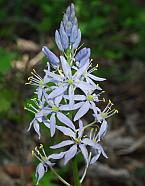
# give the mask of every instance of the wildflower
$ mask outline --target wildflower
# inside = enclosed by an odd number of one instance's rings
[[[92,65],[91,63],[89,67],[88,65],[88,67],[84,73],[83,74],[83,79],[82,77],[83,81],[85,79],[87,83],[92,84],[90,85],[95,86],[93,87],[99,90],[103,90],[99,87],[98,83],[97,85],[93,82],[95,81],[100,82],[106,80],[105,78],[98,77],[92,74],[92,72],[96,71],[98,67],[98,65],[97,65],[93,68],[89,70],[88,70]]]
[[[86,95],[76,95],[74,96],[74,100],[79,100],[83,101],[83,104],[82,105],[77,112],[74,118],[74,122],[75,121],[79,119],[85,115],[89,110],[90,109],[94,109],[94,107],[96,111],[97,109],[97,108],[95,104],[96,103],[100,101],[104,101],[104,98],[103,100],[99,100],[99,96],[103,93],[105,92],[103,91],[100,93],[99,94],[91,93],[93,91],[88,91],[87,90]]]
[[[57,96],[59,97],[54,98],[54,100],[50,100],[48,101],[47,112],[48,110],[47,114],[50,115],[50,132],[52,137],[55,133],[56,127],[56,117],[63,123],[67,126],[73,129],[74,129],[73,123],[72,122],[66,115],[61,112],[63,111],[70,110],[69,106],[67,105],[61,105],[60,103],[62,99],[62,96]],[[76,104],[70,109],[74,110],[78,108],[79,106],[80,108],[80,104]]]
[[[105,102],[105,99],[100,99],[100,95],[104,92],[98,83],[107,79],[98,77],[93,74],[98,69],[98,65],[92,68],[92,59],[90,59],[90,48],[85,48],[79,49],[78,47],[81,41],[81,34],[75,14],[75,9],[72,3],[67,9],[60,24],[60,28],[55,33],[55,40],[58,47],[61,52],[61,56],[59,58],[45,46],[41,49],[48,59],[47,68],[44,70],[45,74],[42,79],[33,69],[32,75],[28,80],[30,81],[26,84],[33,84],[36,88],[35,94],[37,98],[31,99],[32,103],[29,103],[26,109],[34,114],[34,118],[29,125],[28,131],[33,127],[40,139],[40,125],[43,124],[50,130],[51,137],[53,137],[56,131],[62,132],[61,133],[68,138],[65,140],[61,140],[60,143],[54,145],[49,148],[54,149],[65,148],[59,153],[55,153],[47,156],[42,145],[36,147],[32,154],[40,161],[36,169],[37,185],[49,167],[54,173],[65,185],[69,186],[71,185],[58,175],[53,168],[54,162],[64,157],[64,163],[65,165],[79,153],[81,153],[86,163],[84,172],[79,182],[82,183],[89,165],[96,162],[101,155],[108,158],[100,142],[106,134],[108,127],[107,119],[119,111],[112,109],[112,102],[110,100],[102,112],[98,104],[101,101]],[[89,110],[93,113],[94,119],[91,123],[84,125],[81,118],[87,114]],[[99,89],[99,94],[94,92]],[[77,121],[74,126],[73,122]],[[88,137],[89,131],[90,128],[90,134]],[[60,122],[60,125],[56,122]]]
[[[79,122],[79,129],[72,130],[72,129],[65,127],[61,126],[57,126],[58,131],[59,130],[67,136],[68,136],[72,139],[68,140],[67,140],[60,142],[60,143],[50,147],[50,148],[55,149],[56,149],[68,146],[70,145],[71,146],[68,150],[64,152],[64,164],[67,164],[80,150],[87,164],[89,160],[88,155],[87,145],[95,149],[99,149],[102,147],[100,146],[92,140],[83,135],[84,132],[83,123],[80,119]]]
[[[48,168],[52,168],[53,165],[55,165],[55,163],[53,163],[49,160],[52,159],[61,159],[64,155],[64,153],[53,154],[49,156],[47,156],[44,149],[42,144],[41,143],[40,147],[35,147],[34,151],[33,149],[32,152],[32,156],[35,156],[40,162],[37,166],[35,175],[37,180],[36,186],[37,185],[38,185],[40,180],[42,179],[45,173],[46,171],[47,173]]]
[[[103,147],[97,142],[98,134],[96,130],[91,130],[90,135],[90,140],[93,141],[96,148],[92,148],[93,154],[91,152],[91,156],[90,161],[89,163],[92,164],[96,162],[100,156],[102,154],[105,158],[109,158],[108,157],[103,149]]]
[[[60,104],[61,101],[63,97],[62,96],[58,96],[52,100],[47,100],[47,106],[44,106],[44,99],[43,102],[37,102],[36,99],[32,99],[38,108],[38,109],[31,104],[29,104],[29,107],[31,107],[26,109],[34,113],[35,115],[34,119],[32,121],[29,126],[28,131],[29,131],[33,124],[33,126],[35,131],[36,131],[40,139],[40,130],[39,123],[43,122],[46,126],[48,128],[50,128],[50,132],[52,137],[55,133],[56,127],[56,117],[63,123],[69,127],[73,129],[75,129],[72,127],[74,127],[72,122],[66,115],[62,113],[62,111],[66,111],[70,110],[69,106],[68,105],[64,105]],[[77,103],[79,104],[74,104],[71,110],[75,110],[79,108],[81,105],[81,103]],[[47,117],[49,117],[50,115],[50,119],[48,121]]]
[[[94,106],[96,110],[97,108],[97,106],[96,108],[95,103],[98,103],[100,101],[104,101],[104,99],[100,100],[102,99],[99,99],[99,96],[106,91],[102,91],[102,92],[97,94],[92,92],[95,92],[92,90],[90,91],[86,91],[85,95],[74,95],[74,100],[77,101],[81,101],[78,103],[82,103],[82,104],[76,114],[75,113],[74,121],[78,120],[86,114],[89,110],[90,109],[94,109]],[[66,94],[64,97],[65,99],[69,99],[69,98]]]
[[[46,84],[45,84],[43,80],[37,73],[33,68],[33,71],[31,72],[32,76],[31,75],[28,79],[29,82],[24,84],[29,84],[33,85],[37,87],[36,90],[36,94],[38,94],[38,99],[41,99],[42,96],[45,91]]]
[[[81,80],[81,78],[80,78],[86,69],[88,65],[87,63],[82,67],[78,69],[74,75],[72,75],[72,71],[70,66],[67,62],[65,58],[62,56],[60,56],[61,62],[62,67],[63,71],[64,74],[63,75],[61,71],[60,74],[61,75],[51,74],[49,75],[54,79],[52,80],[56,80],[56,83],[60,86],[52,91],[49,95],[48,98],[53,98],[59,95],[64,93],[67,89],[68,90],[70,105],[73,105],[74,101],[74,92],[76,88],[80,88],[83,91],[85,91],[89,89],[93,89],[93,86],[86,82]]]
[[[47,128],[50,128],[49,121],[47,118],[47,116],[49,113],[48,109],[46,109],[48,108],[44,106],[44,98],[43,101],[37,101],[37,99],[35,98],[30,100],[35,104],[35,106],[32,104],[28,104],[28,107],[25,107],[25,109],[35,114],[35,117],[34,118],[30,123],[29,127],[27,131],[31,131],[30,130],[33,125],[34,130],[38,135],[40,139],[41,134],[40,136],[40,128],[39,123],[43,122]]]
[[[103,121],[110,117],[116,113],[118,113],[118,110],[114,109],[111,109],[111,108],[114,104],[109,100],[108,104],[106,106],[102,112],[101,109],[97,108],[99,109],[94,108],[94,116],[96,117],[97,121],[101,123]]]

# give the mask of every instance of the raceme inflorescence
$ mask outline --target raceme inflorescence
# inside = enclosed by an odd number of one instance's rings
[[[28,131],[32,128],[34,129],[40,140],[41,134],[40,130],[42,125],[44,125],[49,129],[52,142],[55,138],[57,132],[61,134],[60,142],[52,146],[46,145],[50,148],[54,150],[53,154],[47,155],[42,144],[38,147],[37,147],[32,151],[32,155],[36,157],[39,161],[36,171],[37,185],[47,170],[51,169],[54,173],[64,184],[69,186],[70,184],[63,179],[54,169],[55,163],[58,160],[63,159],[64,165],[71,161],[69,160],[76,161],[77,154],[82,154],[85,164],[84,172],[79,179],[79,175],[75,175],[75,170],[74,171],[74,175],[78,177],[77,181],[75,177],[75,185],[81,185],[81,184],[85,177],[87,169],[89,165],[95,163],[102,154],[106,159],[107,156],[103,149],[102,145],[100,143],[107,131],[108,124],[106,119],[119,111],[112,109],[113,104],[110,99],[103,110],[98,106],[102,102],[106,102],[102,95],[105,91],[102,90],[99,83],[107,79],[95,76],[94,73],[98,69],[98,65],[92,68],[93,63],[90,57],[90,48],[80,46],[81,38],[81,32],[78,26],[78,22],[76,17],[74,4],[71,4],[67,9],[64,15],[59,28],[55,33],[55,41],[60,51],[60,57],[57,56],[45,46],[41,49],[48,60],[47,69],[44,70],[45,74],[43,78],[39,76],[35,70],[32,71],[32,76],[28,78],[29,82],[25,84],[32,84],[35,88],[35,96],[25,108],[26,109],[34,114],[34,118],[29,125]],[[92,116],[92,122],[88,123],[85,119],[81,120],[89,111]],[[73,168],[76,169],[75,163]]]

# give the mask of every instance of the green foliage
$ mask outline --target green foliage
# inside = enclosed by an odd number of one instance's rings
[[[103,56],[105,59],[116,60],[122,60],[126,58],[130,60],[135,59],[145,60],[145,54],[144,56],[145,46],[145,31],[143,27],[145,24],[145,14],[144,7],[137,1],[127,0],[129,1],[120,0],[116,1],[94,0],[90,1],[86,0],[74,0],[75,6],[76,4],[77,14],[79,18],[79,22],[82,32],[83,36],[88,42],[88,46],[91,45],[94,51],[93,55],[99,58]],[[11,1],[5,0],[0,0],[0,23],[1,27],[0,32],[0,38],[13,40],[17,37],[21,37],[38,40],[44,40],[48,36],[54,37],[54,30],[58,28],[57,24],[58,25],[60,21],[64,10],[66,6],[73,1],[57,0],[28,0],[30,1],[18,0]]]
[[[14,52],[8,52],[5,50],[1,48],[0,49],[0,57],[1,55],[0,64],[0,73],[4,74],[8,71],[9,71],[11,67],[11,63],[13,59],[14,60],[16,57],[16,53]]]
[[[12,97],[12,92],[8,90],[4,89],[0,91],[0,104],[1,102],[0,107],[0,112],[3,112],[1,111],[5,112],[9,110],[10,108],[13,96]]]

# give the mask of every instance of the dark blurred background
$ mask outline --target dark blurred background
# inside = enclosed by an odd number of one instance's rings
[[[24,106],[33,93],[33,87],[24,85],[30,75],[31,70],[34,68],[42,75],[46,65],[46,61],[41,52],[41,47],[45,44],[56,53],[59,54],[56,46],[54,42],[54,32],[58,28],[64,12],[66,8],[71,2],[75,3],[77,16],[82,33],[82,42],[86,46],[91,48],[94,61],[94,65],[98,62],[99,68],[97,75],[107,78],[107,82],[103,83],[103,88],[106,92],[109,99],[113,100],[115,107],[119,110],[119,114],[114,116],[109,122],[110,130],[104,141],[105,149],[110,159],[100,158],[99,162],[95,165],[91,166],[83,185],[88,186],[144,186],[145,182],[145,98],[145,0],[77,0],[73,1],[67,0],[31,0],[27,1],[21,0],[0,0],[0,186],[32,186],[34,181],[33,177],[35,169],[35,161],[32,160],[31,151],[39,142],[36,135],[32,132],[27,135],[26,130],[33,116],[24,110]],[[62,184],[57,182],[54,175],[49,171],[44,179],[40,182],[40,186],[57,186]],[[61,175],[67,177],[69,182],[71,178],[71,170],[62,170],[59,165],[58,170]],[[44,134],[40,142],[48,143],[47,132],[44,128]],[[80,159],[80,170],[84,167]]]

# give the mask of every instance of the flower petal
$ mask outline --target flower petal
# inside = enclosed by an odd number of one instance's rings
[[[88,152],[86,146],[83,144],[79,144],[79,146],[83,155],[86,162],[87,164],[89,160],[88,156]]]
[[[90,164],[92,164],[96,162],[100,156],[101,154],[101,152],[99,152],[94,156],[93,157],[90,162]]]
[[[59,105],[62,99],[62,95],[61,95],[57,97],[56,97],[54,101],[56,106],[59,107]]]
[[[80,67],[74,75],[74,78],[79,79],[84,72],[88,69],[89,65],[89,61],[90,60],[86,61],[85,66],[84,64],[81,68]]]
[[[74,100],[78,101],[82,101],[86,100],[86,96],[84,95],[75,95],[74,98]]]
[[[57,129],[63,133],[64,135],[75,138],[76,135],[75,134],[71,129],[63,126],[57,126]]]
[[[75,130],[75,127],[71,120],[66,116],[64,114],[60,112],[57,113],[57,118],[63,123],[72,129]]]
[[[82,141],[82,143],[85,143],[83,144],[88,145],[94,148],[95,148],[96,144],[94,141],[88,138],[84,138]]]
[[[85,102],[80,102],[78,103],[77,103],[72,106],[68,105],[70,104],[65,105],[61,105],[59,108],[59,110],[65,111],[74,110],[75,110],[81,107],[84,103]]]
[[[43,117],[42,121],[47,128],[50,128],[50,121],[47,119]]]
[[[35,117],[30,123],[28,128],[27,131],[28,132],[29,132],[35,120]]]
[[[73,45],[74,50],[75,49],[78,48],[79,45],[81,41],[81,32],[79,28],[78,30],[78,35],[76,39],[74,44]]]
[[[55,113],[52,113],[51,117],[50,118],[50,129],[51,137],[53,137],[55,133],[56,126],[56,122]]]
[[[70,37],[70,43],[74,43],[77,37],[78,33],[78,26],[77,25],[73,25],[72,30]]]
[[[42,52],[45,54],[49,61],[51,65],[55,68],[58,66],[59,62],[59,58],[45,46],[42,48]]]
[[[52,154],[47,158],[52,159],[59,159],[63,158],[63,157],[65,153],[66,152],[61,152],[56,154]]]
[[[55,89],[49,94],[47,98],[50,99],[51,97],[51,99],[56,97],[62,94],[66,91],[67,87],[68,86],[63,86],[65,87],[59,87]]]
[[[74,103],[74,90],[73,85],[70,85],[69,88],[69,103],[71,107]]]
[[[79,120],[79,128],[78,137],[81,138],[83,134],[84,130],[83,128],[83,124],[82,120]]]
[[[66,140],[64,141],[63,141],[55,145],[51,146],[50,147],[50,148],[55,149],[61,148],[66,146],[71,145],[75,142],[71,140]]]
[[[103,120],[103,121],[100,128],[98,133],[97,136],[97,142],[101,140],[99,139],[102,139],[106,133],[107,131],[108,126],[107,121]]]
[[[80,61],[82,59],[86,56],[86,51],[87,53],[86,47],[83,48],[76,54],[75,59],[76,61]]]
[[[56,30],[55,35],[55,41],[58,47],[61,51],[64,51],[61,41],[60,35],[58,31],[59,30]]]
[[[93,75],[89,73],[88,72],[88,76],[92,79],[96,81],[102,81],[107,80],[105,78],[101,78]]]
[[[75,121],[79,119],[87,113],[90,108],[90,104],[87,100],[81,107],[76,114],[74,118],[74,122]]]
[[[60,30],[59,31],[62,45],[64,49],[67,49],[69,45],[69,42],[68,37],[64,29],[63,23],[61,21]]]
[[[94,90],[94,87],[90,84],[86,82],[82,81],[79,81],[78,85],[76,86],[79,88],[85,93],[86,93],[86,91],[90,90]]]
[[[45,171],[45,169],[42,163],[39,163],[36,169],[36,175],[35,173],[37,181],[36,185],[38,185],[40,180],[40,178],[41,180],[44,175]]]
[[[40,132],[40,127],[38,122],[36,121],[38,120],[34,120],[34,121],[33,125],[34,129],[38,135],[38,136],[40,140],[40,135],[41,137]]]
[[[63,71],[66,77],[69,78],[72,76],[71,69],[71,68],[68,63],[64,57],[65,56],[60,56],[60,58],[62,66]]]
[[[65,153],[64,160],[64,164],[65,166],[68,162],[70,160],[76,155],[77,151],[77,145],[76,144],[74,145]]]

